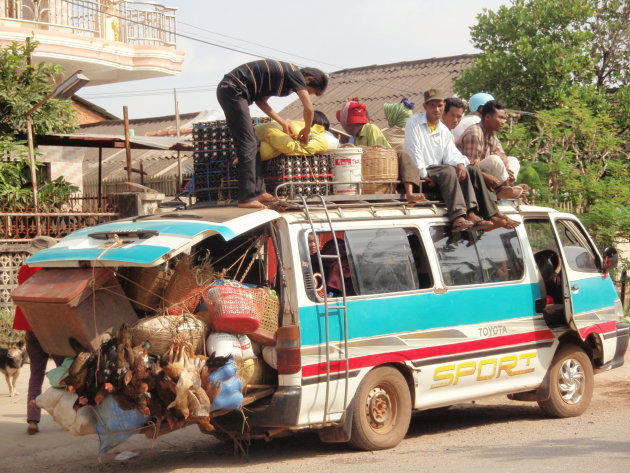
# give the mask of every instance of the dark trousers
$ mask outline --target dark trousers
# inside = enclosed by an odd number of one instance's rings
[[[33,421],[39,422],[41,418],[41,410],[35,403],[36,397],[40,395],[42,391],[42,387],[49,355],[43,350],[39,342],[33,333],[29,331],[25,335],[26,348],[30,361],[30,375],[28,387],[27,404],[27,422]],[[51,355],[51,356],[58,367],[64,360],[64,356]]]
[[[238,159],[238,170],[239,176],[238,199],[239,203],[249,203],[265,192],[265,188],[262,173],[262,165],[260,160],[258,140],[255,133],[250,114],[248,100],[242,96],[242,92],[229,81],[224,80],[218,85],[217,94],[218,101],[225,114],[227,124],[233,138]]]
[[[466,216],[468,210],[477,208],[477,202],[474,189],[469,178],[459,181],[456,174],[456,167],[449,165],[433,165],[426,169],[428,176],[437,183],[441,195],[448,209],[450,221],[462,216]]]
[[[488,219],[499,212],[497,205],[497,201],[496,194],[492,191],[489,190],[481,173],[481,169],[477,166],[469,165],[467,169],[470,181],[474,189],[478,205],[479,214],[485,219]]]

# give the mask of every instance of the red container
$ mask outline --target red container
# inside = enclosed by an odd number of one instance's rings
[[[72,337],[87,349],[95,350],[105,341],[116,334],[123,323],[132,324],[137,320],[137,316],[130,302],[124,293],[112,270],[107,268],[89,268],[49,269],[45,268],[35,274],[12,292],[13,302],[21,308],[35,335],[46,352],[57,355],[74,356],[76,352],[67,340]]]
[[[203,296],[212,324],[213,331],[239,334],[247,334],[256,331],[260,326],[260,321],[263,311],[263,289],[241,287],[225,284],[212,286]]]

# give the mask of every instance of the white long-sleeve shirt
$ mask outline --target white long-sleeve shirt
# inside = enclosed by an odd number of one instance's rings
[[[404,148],[410,155],[418,167],[420,173],[420,177],[423,178],[427,176],[426,168],[432,165],[442,165],[442,164],[455,166],[459,164],[470,165],[469,161],[455,146],[452,135],[449,129],[440,121],[433,132],[429,129],[425,113],[421,113],[412,116],[408,121],[405,128],[405,135]]]

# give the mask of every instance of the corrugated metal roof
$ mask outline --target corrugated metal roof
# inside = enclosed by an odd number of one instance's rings
[[[416,103],[415,113],[422,112],[422,96],[425,90],[432,88],[444,89],[449,95],[453,95],[452,81],[463,69],[470,67],[475,59],[475,55],[461,55],[449,57],[429,59],[347,69],[331,73],[327,92],[321,97],[311,96],[316,110],[320,110],[327,115],[332,127],[342,128],[336,118],[336,113],[348,97],[359,97],[366,106],[371,120],[381,128],[387,127],[383,109],[383,103],[397,103],[404,97],[408,97],[410,101]],[[282,116],[292,119],[299,119],[303,116],[301,102],[296,100],[281,111]]]

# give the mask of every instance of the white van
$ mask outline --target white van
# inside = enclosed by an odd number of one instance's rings
[[[211,424],[238,437],[271,437],[300,429],[317,428],[323,441],[348,442],[356,448],[372,450],[394,447],[406,436],[413,410],[434,408],[503,393],[514,399],[536,401],[546,414],[557,417],[579,416],[588,406],[593,392],[593,374],[622,365],[630,331],[608,270],[617,263],[615,250],[607,249],[602,256],[577,217],[548,208],[502,204],[501,211],[524,223],[516,228],[451,234],[445,209],[439,203],[411,206],[399,201],[337,203],[315,197],[284,212],[226,207],[194,208],[112,222],[73,233],[54,247],[31,256],[28,265],[48,267],[157,267],[185,252],[193,255],[209,254],[226,269],[244,254],[254,259],[227,275],[237,280],[249,266],[244,282],[273,287],[280,296],[281,309],[271,366],[266,366],[265,394],[249,397],[245,424],[240,411],[210,418]]]

